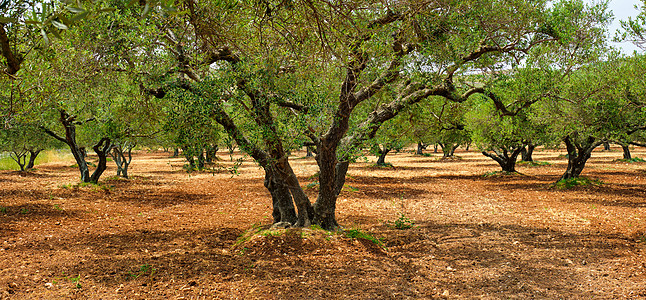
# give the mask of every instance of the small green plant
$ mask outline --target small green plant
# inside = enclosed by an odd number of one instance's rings
[[[157,269],[153,267],[154,266],[147,264],[143,264],[145,265],[140,266],[138,271],[135,273],[129,272],[129,277],[135,279],[147,274],[148,272],[150,277],[154,276],[154,275],[157,271]]]
[[[29,211],[30,210],[26,208],[22,208],[20,211],[21,214],[27,214]]]
[[[586,177],[576,177],[558,181],[553,186],[554,188],[563,190],[572,188],[578,186],[599,186],[603,184],[603,182],[599,180],[595,179],[591,179]]]
[[[359,229],[350,229],[344,231],[345,236],[350,238],[357,239],[366,239],[379,246],[382,247],[384,246],[381,240],[380,240],[368,233],[363,232]]]
[[[421,156],[428,157],[434,157],[435,155],[431,153],[422,153]]]
[[[53,207],[54,209],[59,211],[63,211],[63,209],[57,204],[56,203]]]
[[[0,207],[0,213],[6,214],[7,212],[7,207],[1,206]]]
[[[80,285],[80,280],[81,276],[80,274],[75,277],[73,277],[65,276],[65,272],[62,272],[62,276],[64,277],[55,277],[52,281],[52,285],[56,285],[57,284],[61,281],[65,281],[70,282],[74,284],[74,288],[79,289],[83,288],[82,287],[81,283]]]
[[[76,276],[78,277],[70,277],[69,279],[73,284],[74,282],[74,287],[78,289],[80,289],[82,287],[80,283],[80,275]]]
[[[402,230],[409,229],[414,227],[414,221],[408,218],[405,214],[400,212],[398,217],[395,221],[391,222],[387,222],[388,225],[391,226],[396,229]]]

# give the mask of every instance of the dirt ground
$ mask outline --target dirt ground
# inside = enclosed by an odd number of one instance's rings
[[[182,158],[170,158],[168,153],[139,151],[134,158],[129,181],[111,177],[116,171],[111,164],[99,186],[77,187],[78,173],[71,162],[40,164],[33,173],[0,171],[0,299],[443,299],[479,298],[484,299],[646,299],[646,163],[620,163],[621,151],[615,148],[611,151],[595,151],[583,174],[604,183],[562,191],[551,187],[567,166],[562,151],[539,151],[534,158],[551,164],[543,166],[517,166],[522,175],[504,176],[482,176],[499,169],[493,161],[476,152],[457,151],[458,160],[437,160],[442,155],[416,156],[409,151],[387,156],[394,168],[373,168],[374,160],[352,164],[345,189],[338,202],[337,218],[345,229],[365,232],[383,241],[383,248],[369,241],[309,229],[289,230],[283,234],[254,235],[250,241],[239,243],[246,230],[271,223],[271,198],[262,185],[263,172],[247,158],[235,177],[226,172],[185,173]],[[317,169],[314,161],[298,151],[291,161],[304,186],[310,183]],[[414,228],[402,230],[394,228],[394,221],[414,220]],[[232,166],[228,153],[220,153],[221,166]],[[646,157],[645,149],[633,149],[634,156]],[[313,201],[316,196],[316,185],[306,190]]]

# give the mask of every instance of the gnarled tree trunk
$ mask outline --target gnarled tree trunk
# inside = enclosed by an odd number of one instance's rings
[[[443,154],[443,158],[447,158],[455,156],[454,155],[455,150],[459,147],[459,144],[452,144],[438,143],[442,149]]]
[[[391,149],[386,147],[382,147],[384,148],[380,148],[378,152],[378,159],[376,163],[379,166],[385,166],[389,165],[385,162],[385,158],[387,154],[391,151]]]
[[[132,143],[126,142],[121,145],[113,147],[113,149],[110,153],[117,167],[117,176],[120,176],[124,178],[128,178],[128,174],[129,166],[132,160],[132,150],[136,145]]]
[[[272,196],[273,210],[272,217],[273,215],[273,223],[286,222],[290,224],[295,224],[298,220],[290,191],[283,181],[276,173],[269,169],[266,168],[264,185],[268,190]]]
[[[533,153],[535,149],[536,146],[534,144],[530,143],[529,143],[526,145],[527,146],[522,148],[521,155],[522,161],[528,162],[532,162],[533,160]]]
[[[622,147],[623,153],[623,159],[627,160],[631,160],[632,158],[632,156],[629,148],[629,144],[627,143],[620,143],[618,144]]]
[[[522,152],[523,147],[518,147],[509,149],[501,148],[502,152],[498,151],[497,149],[493,149],[494,154],[483,151],[482,154],[493,159],[499,164],[503,171],[508,172],[516,172],[515,167],[518,156]]]
[[[597,147],[603,143],[590,136],[582,143],[575,142],[568,134],[564,139],[568,153],[568,165],[564,174],[560,177],[559,181],[579,177],[587,161],[591,156],[591,152]]]
[[[35,164],[35,160],[40,153],[43,149],[31,149],[33,150],[29,150],[29,160],[26,166],[25,165],[25,170],[30,170],[34,168]]]
[[[426,149],[428,145],[426,145],[422,142],[418,142],[417,147],[416,154],[419,155],[423,155],[423,150],[425,150]]]
[[[60,118],[59,120],[65,129],[65,137],[63,138],[47,128],[42,128],[45,132],[54,138],[68,145],[78,166],[82,182],[88,182],[97,183],[99,178],[106,168],[107,156],[112,146],[110,138],[102,138],[93,148],[99,158],[99,163],[96,170],[93,173],[91,177],[90,175],[88,165],[85,159],[86,155],[85,148],[78,145],[76,139],[76,126],[84,123],[76,120],[76,116],[70,115],[65,111],[61,109],[60,111]],[[93,118],[86,121],[86,122],[94,120]]]
[[[97,183],[100,177],[107,168],[107,157],[112,148],[111,139],[107,138],[102,138],[97,144],[93,146],[93,149],[97,155],[99,159],[99,161],[96,168],[92,174],[89,182]]]
[[[25,171],[26,160],[28,152],[27,150],[23,149],[21,150],[15,150],[10,153],[10,157],[19,165],[20,171]]]

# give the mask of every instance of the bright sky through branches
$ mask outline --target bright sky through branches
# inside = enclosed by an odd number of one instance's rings
[[[620,20],[626,20],[630,17],[634,17],[638,15],[639,11],[635,9],[635,5],[641,6],[641,2],[638,0],[611,0],[609,4],[609,9],[613,11],[614,16],[614,20],[610,26],[609,35],[610,33],[610,39],[615,36],[617,30],[621,28]],[[639,48],[630,42],[617,43],[611,42],[614,46],[621,49],[623,53],[627,54],[631,54],[634,50],[640,51]],[[592,0],[585,0],[588,2],[595,2]]]

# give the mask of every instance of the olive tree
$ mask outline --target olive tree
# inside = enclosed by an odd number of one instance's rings
[[[607,17],[604,6],[587,7],[580,1],[559,1],[548,7],[547,1],[469,1],[390,3],[332,2],[280,2],[194,1],[179,2],[177,9],[186,14],[170,14],[158,9],[149,10],[149,18],[128,20],[127,9],[117,9],[110,18],[118,25],[118,34],[108,35],[108,45],[120,44],[120,51],[113,51],[111,66],[125,69],[128,75],[139,80],[142,91],[161,99],[179,89],[210,104],[210,117],[222,126],[229,136],[265,170],[265,184],[274,201],[274,222],[300,226],[317,224],[326,229],[337,229],[336,204],[351,160],[367,141],[373,138],[383,124],[415,104],[434,96],[458,103],[465,102],[472,95],[485,92],[486,81],[476,87],[465,78],[477,70],[492,70],[522,61],[530,56],[563,53],[595,42]],[[316,159],[320,172],[320,187],[316,201],[312,203],[302,189],[290,165],[288,155],[295,134],[309,138],[316,149]],[[94,53],[108,53],[99,48],[89,50]],[[391,97],[378,97],[386,91]],[[561,45],[552,47],[539,47],[547,44]]]

